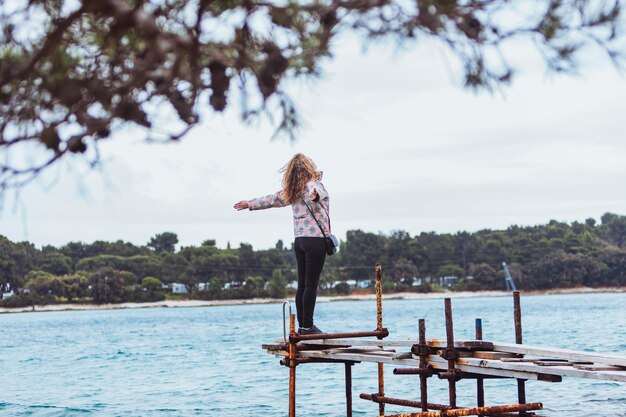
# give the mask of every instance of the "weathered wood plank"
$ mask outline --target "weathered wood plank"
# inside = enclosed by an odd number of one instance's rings
[[[455,362],[455,368],[468,372],[479,374],[494,376],[512,377],[513,378],[537,380],[547,382],[561,382],[561,376],[542,372],[543,369],[536,366],[530,372],[512,369],[503,369],[481,366],[480,367],[480,362],[486,360],[478,359],[477,358],[478,364],[475,363],[471,365],[467,364],[464,360]],[[448,364],[446,360],[438,356],[428,356],[428,363],[435,369],[448,370]]]
[[[408,340],[388,340],[366,339],[318,339],[320,340],[301,341],[298,343],[303,345],[316,344],[318,345],[341,346],[353,347],[358,346],[372,346],[395,347],[406,347],[410,348],[413,344]],[[283,343],[283,338],[277,339],[277,343]]]
[[[488,359],[495,359],[512,358],[519,359],[516,354],[504,352],[490,351],[476,351],[474,352],[473,353],[473,357],[477,358]]]
[[[320,339],[311,341],[300,341],[301,344],[343,345],[352,346],[371,346],[394,347],[405,347],[410,348],[414,345],[419,343],[419,340],[409,339],[388,340],[362,339]],[[461,349],[468,349],[486,351],[493,350],[493,343],[488,341],[469,340],[465,341],[459,340],[454,343],[454,347]],[[429,339],[427,342],[428,346],[434,348],[446,348],[446,342],[436,339]],[[277,343],[283,343],[283,339],[277,339]]]
[[[573,366],[574,364],[573,362],[565,361],[550,361],[540,360],[536,360],[531,363],[533,363],[539,366]]]
[[[606,365],[596,365],[578,364],[574,364],[573,367],[579,369],[591,371],[619,371],[626,372],[626,369],[614,366]]]
[[[458,350],[459,357],[475,357],[474,354],[475,352],[470,351],[466,351],[460,350],[459,352]],[[440,356],[444,354],[444,350],[438,350],[437,353]]]
[[[283,350],[287,349],[287,345],[283,344],[262,344],[261,347],[262,349],[275,351],[276,350]]]
[[[334,352],[330,353],[326,351],[306,351],[299,354],[303,357],[310,357],[349,360],[364,362],[372,362],[390,364],[398,366],[404,366],[419,367],[419,359],[402,359],[397,357],[385,355],[374,355],[370,353],[361,353],[363,354]],[[497,369],[487,369],[483,367],[466,365],[460,365],[456,367],[462,371],[513,378],[518,378],[534,380],[544,380],[541,375],[536,373]],[[431,363],[435,369],[447,370],[447,362],[437,356],[430,356],[437,359]]]
[[[533,363],[523,362],[506,362],[497,360],[493,360],[473,358],[461,358],[456,363],[492,369],[499,369],[512,370],[526,372],[534,372],[553,375],[604,380],[626,382],[626,371],[591,371],[575,368],[572,366],[540,366]],[[438,357],[433,356],[429,356],[429,363],[431,359],[436,361]]]
[[[626,367],[626,355],[622,356],[615,354],[577,351],[565,349],[553,348],[548,348],[536,346],[520,344],[513,344],[494,342],[494,350],[512,353],[516,353],[544,357],[551,357],[592,362],[593,363]]]

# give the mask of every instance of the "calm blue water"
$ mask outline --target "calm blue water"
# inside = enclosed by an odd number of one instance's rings
[[[281,305],[248,305],[244,306],[6,314],[0,316],[0,416],[217,416],[287,416],[288,370],[260,348],[261,343],[270,343],[282,336]],[[522,298],[524,342],[529,344],[626,354],[626,294],[527,296]],[[543,415],[568,417],[597,416],[626,417],[626,384],[566,378],[561,383],[527,382],[527,400],[545,403]],[[345,415],[343,375],[343,365],[310,364],[298,368],[298,416],[316,417]],[[483,317],[484,339],[514,343],[511,297],[453,299],[456,338],[473,338],[474,317]],[[391,330],[391,337],[416,337],[418,318],[426,318],[428,338],[444,338],[443,300],[400,300],[384,302],[384,324]],[[372,330],[375,326],[375,302],[351,302],[318,303],[315,322],[326,331]],[[377,416],[377,405],[357,398],[359,393],[376,392],[376,364],[358,364],[353,369],[354,416]],[[419,391],[417,377],[394,376],[389,365],[386,369],[386,392],[391,396],[416,399]],[[516,385],[513,380],[485,381],[487,405],[516,403]],[[474,405],[474,382],[461,381],[459,385],[459,405]],[[446,382],[432,379],[429,401],[444,403],[447,399]],[[408,412],[406,408],[388,406],[388,412]]]

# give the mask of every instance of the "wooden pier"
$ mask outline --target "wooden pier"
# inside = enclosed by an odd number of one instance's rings
[[[300,335],[295,332],[295,316],[289,313],[290,333],[275,343],[261,346],[269,353],[281,358],[280,364],[289,367],[289,417],[296,417],[296,368],[300,365],[310,363],[332,363],[343,364],[345,368],[346,398],[346,417],[352,417],[352,394],[351,369],[354,364],[365,362],[378,364],[378,392],[373,394],[359,394],[361,399],[378,403],[378,417],[443,417],[476,415],[481,416],[532,416],[534,411],[543,409],[541,403],[526,402],[525,381],[561,382],[563,377],[585,378],[621,382],[626,382],[626,356],[522,345],[521,306],[519,292],[514,292],[514,323],[516,344],[482,341],[482,319],[476,319],[475,340],[454,340],[451,299],[445,298],[444,305],[446,324],[446,341],[427,339],[425,320],[419,320],[419,334],[417,339],[388,340],[389,332],[382,325],[382,267],[376,264],[377,328],[371,331],[347,333]],[[394,375],[414,375],[419,377],[420,384],[419,401],[394,398],[386,395],[384,387],[384,364],[394,366]],[[485,406],[483,380],[495,378],[516,379],[518,391],[517,402],[509,405]],[[460,407],[456,401],[456,382],[462,379],[476,380],[477,401],[475,407]],[[448,381],[449,404],[428,403],[428,380],[434,376]],[[401,414],[385,414],[385,403],[420,409],[420,411]]]

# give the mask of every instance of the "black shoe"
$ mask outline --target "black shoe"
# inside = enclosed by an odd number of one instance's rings
[[[299,328],[298,333],[301,334],[323,334],[324,332],[322,331],[314,325],[312,327],[306,328]]]

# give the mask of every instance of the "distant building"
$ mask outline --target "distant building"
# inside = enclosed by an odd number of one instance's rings
[[[0,299],[4,299],[12,297],[14,294],[9,283],[7,283],[0,286]]]
[[[241,283],[236,281],[232,281],[227,283],[226,282],[223,286],[223,289],[235,289],[240,287],[241,285]]]
[[[414,277],[413,276],[413,281],[411,285],[413,287],[421,286],[423,282],[422,278]]]
[[[200,282],[202,283],[198,283],[197,286],[198,291],[208,291],[210,288],[210,283]]]
[[[354,279],[345,281],[350,287],[352,289],[362,289],[367,288],[370,286],[371,282],[370,280],[355,280]]]
[[[459,281],[459,277],[455,276],[445,276],[439,278],[439,284],[442,286],[450,288],[451,287]]]
[[[186,285],[181,283],[172,283],[172,293],[175,294],[188,294],[188,291]]]
[[[366,280],[358,280],[357,279],[355,288],[363,289],[371,287],[372,282],[368,279]]]
[[[297,281],[292,281],[287,284],[287,288],[296,289],[297,289],[298,284]]]

